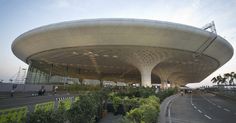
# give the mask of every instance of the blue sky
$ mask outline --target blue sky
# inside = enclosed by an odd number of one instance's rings
[[[14,39],[21,34],[31,29],[41,26],[54,23],[81,19],[102,18],[135,18],[159,20],[180,23],[193,26],[200,28],[213,20],[215,21],[216,27],[218,34],[225,38],[236,48],[236,37],[235,39],[236,31],[236,0],[167,0],[97,0],[0,0],[0,79],[4,79],[6,83],[16,72],[20,67],[27,67],[27,65],[14,56],[11,50],[11,45]],[[236,60],[235,55],[230,61],[198,85],[206,84],[210,84],[210,78],[221,73],[235,71],[236,69]]]

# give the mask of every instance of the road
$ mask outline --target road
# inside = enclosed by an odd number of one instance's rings
[[[207,93],[198,92],[194,92],[191,94],[187,94],[183,96],[179,96],[174,99],[170,102],[169,107],[167,113],[168,118],[167,122],[172,123],[236,123],[236,101],[234,101],[220,97],[217,96],[213,94]]]
[[[35,108],[33,106],[36,104],[50,101],[54,101],[60,99],[68,97],[73,97],[78,95],[76,94],[62,94],[52,95],[48,94],[44,96],[26,97],[18,97],[2,99],[0,101],[0,110],[3,109],[18,107],[23,106],[27,106],[31,108]]]

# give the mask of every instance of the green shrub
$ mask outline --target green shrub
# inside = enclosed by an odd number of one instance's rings
[[[114,109],[115,109],[115,112],[117,112],[118,108],[119,105],[122,104],[122,99],[120,97],[116,96],[117,97],[114,97],[112,101]]]
[[[66,122],[65,111],[66,110],[62,110],[60,109],[56,111],[51,110],[47,111],[39,109],[40,110],[38,110],[34,112],[29,115],[29,122],[32,123],[62,123]]]
[[[0,110],[0,123],[22,123],[26,122],[26,115],[28,111],[28,109],[25,105],[25,107],[14,108],[2,110]]]
[[[80,101],[79,100],[79,96],[77,96],[76,98],[75,96],[74,102]]]
[[[135,123],[140,123],[142,120],[143,115],[142,117],[143,113],[143,110],[140,108],[136,108],[134,109],[133,109],[129,112],[127,114],[127,118],[131,120],[130,121],[134,122]]]
[[[130,111],[131,109],[139,107],[140,103],[139,99],[137,98],[131,98],[125,97],[123,100],[123,104],[126,112]]]
[[[59,104],[58,108],[62,108],[62,107],[66,109],[64,110],[69,110],[71,107],[71,103],[72,105],[71,100],[72,99],[64,99],[66,100],[62,100],[58,102]]]
[[[35,112],[39,110],[50,111],[52,111],[54,108],[54,103],[56,102],[53,101],[49,101],[51,102],[47,102],[38,104],[35,105],[35,109],[34,110]]]
[[[93,123],[95,120],[96,115],[98,111],[98,101],[96,100],[96,96],[92,95],[93,94],[90,94],[86,95],[82,95],[80,98],[80,100],[72,104],[71,110],[70,108],[67,113],[68,119],[71,123]]]
[[[127,87],[124,91],[124,89],[119,91],[117,94],[116,92],[116,96],[123,97],[127,96],[127,97],[131,98],[135,97],[139,97],[146,98],[152,95],[155,95],[155,89],[153,88],[135,87],[137,88],[130,87]]]
[[[160,100],[155,96],[149,96],[148,98],[144,98],[140,99],[139,103],[140,103],[138,108],[135,108],[129,111],[125,117],[122,122],[124,122],[124,123],[129,121],[135,123],[153,123],[157,122],[157,118],[159,114],[160,108],[159,110],[160,106]]]
[[[63,86],[65,85],[61,86],[58,86],[58,91],[65,91],[65,90],[69,92],[73,92],[88,91],[98,91],[102,88],[98,85],[87,85],[75,84],[71,84],[73,85],[69,85]]]
[[[161,102],[166,98],[176,93],[177,92],[177,88],[170,88],[165,90],[164,90],[157,93],[156,96],[159,97],[159,98]]]
[[[146,105],[141,105],[140,108],[143,112],[142,113],[142,121],[145,123],[156,123],[157,122],[157,118],[159,114],[159,110],[156,109],[156,107],[150,104],[144,104]]]

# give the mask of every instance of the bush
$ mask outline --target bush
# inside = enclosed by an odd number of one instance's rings
[[[59,101],[59,105],[58,108],[62,108],[61,107],[65,108],[65,110],[69,110],[71,107],[71,99],[67,99]]]
[[[97,101],[95,96],[91,94],[87,94],[89,95],[82,95],[80,98],[80,100],[72,104],[71,110],[70,108],[67,113],[68,119],[71,123],[93,123],[95,120],[96,115],[98,111],[99,102]]]
[[[116,96],[117,97],[113,97],[112,104],[113,102],[113,106],[115,110],[116,113],[118,110],[119,105],[122,104],[122,99],[121,98]]]
[[[26,117],[28,110],[29,109],[25,106],[26,107],[13,108],[4,110],[0,110],[0,123],[24,123],[26,121]]]
[[[157,93],[156,96],[159,97],[159,98],[161,102],[166,98],[176,93],[177,92],[177,88],[170,88],[165,90],[164,90]]]
[[[77,84],[73,84],[71,85],[66,85],[65,87],[63,86],[58,86],[58,91],[63,91],[67,90],[69,92],[73,92],[88,91],[97,91],[101,89],[102,88],[98,85],[85,85]]]
[[[131,99],[127,97],[125,97],[123,102],[125,102],[123,104],[126,112],[130,112],[129,111],[134,108],[138,108],[140,104],[139,102],[140,102],[138,98],[131,98]]]
[[[62,123],[66,122],[65,111],[63,110],[52,111],[52,110],[47,111],[43,110],[38,110],[30,114],[29,118],[29,122],[32,123]]]
[[[124,123],[129,121],[135,123],[153,123],[157,122],[157,118],[159,114],[160,109],[159,111],[160,102],[158,98],[154,96],[150,96],[147,98],[140,99],[140,106],[137,108],[135,108],[129,111],[126,116],[123,120],[122,122],[124,122]]]
[[[155,95],[155,89],[153,88],[135,87],[137,88],[130,87],[127,87],[126,90],[121,90],[118,94],[117,92],[116,96],[124,97],[126,96],[130,98],[137,97],[147,98],[148,97],[152,95]]]
[[[56,102],[52,101],[49,101],[51,102],[47,102],[38,104],[35,105],[35,109],[34,110],[35,112],[39,110],[50,111],[54,110],[54,103]]]

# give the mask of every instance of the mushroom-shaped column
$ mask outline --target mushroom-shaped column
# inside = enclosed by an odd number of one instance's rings
[[[148,47],[144,48],[134,48],[127,51],[126,53],[128,57],[125,58],[125,61],[134,66],[140,71],[141,75],[141,85],[145,87],[151,87],[151,74],[154,67],[163,60],[165,55],[163,55],[163,51],[161,51],[156,48],[151,47]]]
[[[140,67],[139,70],[141,74],[141,85],[145,87],[151,87],[152,86],[151,83],[151,75],[152,69],[155,67],[153,66],[138,66]]]

